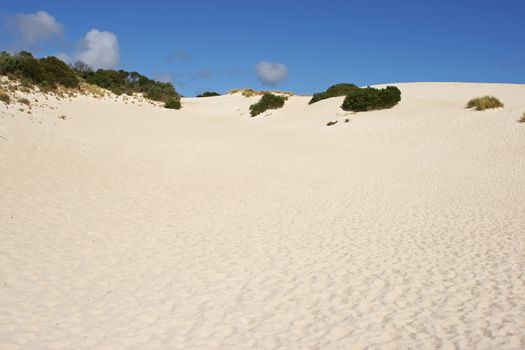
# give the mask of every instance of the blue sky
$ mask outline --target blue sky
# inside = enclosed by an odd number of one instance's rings
[[[110,32],[118,42],[118,60],[113,64],[117,68],[135,70],[154,78],[171,80],[179,92],[188,96],[207,90],[223,92],[236,87],[250,87],[258,89],[276,88],[301,93],[313,93],[337,82],[351,82],[361,85],[413,81],[459,81],[525,83],[525,0],[484,0],[330,1],[236,1],[112,1],[12,1],[2,0],[0,7],[0,50],[28,49],[39,56],[64,53],[74,60],[86,44],[86,33],[93,29]],[[60,28],[60,34],[24,41],[16,26],[18,14],[32,14],[44,10]],[[255,66],[262,61],[279,64],[267,67],[278,75],[271,79],[259,76]],[[91,42],[96,46],[101,36],[93,36]]]

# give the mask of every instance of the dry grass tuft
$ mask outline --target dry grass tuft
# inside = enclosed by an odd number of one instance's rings
[[[524,112],[522,116],[518,121],[520,123],[525,123],[525,114]]]
[[[96,98],[101,98],[105,97],[106,93],[105,90],[96,85],[85,83],[81,83],[80,87],[82,92],[93,95]]]
[[[25,105],[29,106],[31,105],[30,101],[26,98],[18,98],[18,102]]]
[[[469,101],[467,105],[467,108],[475,108],[475,110],[480,111],[487,110],[485,109],[499,108],[504,106],[502,102],[497,99],[496,97],[490,96],[485,96],[481,97],[475,98]]]
[[[0,89],[0,101],[7,105],[10,104],[11,100],[10,96],[1,88]]]
[[[257,94],[257,92],[251,89],[245,89],[247,90],[242,91],[242,95],[245,97],[249,97],[256,96]]]
[[[266,94],[283,95],[286,99],[290,96],[296,95],[292,92],[280,91],[271,91],[265,90],[261,91],[257,91],[250,88],[243,88],[241,89],[234,89],[227,92],[227,94],[231,94],[240,93],[245,97],[262,96]]]

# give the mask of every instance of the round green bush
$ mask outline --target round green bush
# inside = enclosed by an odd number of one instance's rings
[[[348,94],[345,99],[341,107],[344,111],[351,111],[358,112],[391,108],[397,104],[401,99],[401,91],[396,87],[392,86],[388,86],[383,89],[378,89],[370,87],[359,89]]]

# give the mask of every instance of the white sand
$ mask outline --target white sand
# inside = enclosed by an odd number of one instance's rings
[[[516,122],[525,110],[525,85],[420,83],[399,85],[404,101],[391,110],[346,115],[339,107],[342,97],[307,106],[308,97],[291,97],[284,108],[256,118],[248,118],[248,106],[258,99],[237,95],[183,100],[184,110],[174,111],[157,107],[83,97],[60,101],[46,100],[47,106],[33,108],[31,115],[18,111],[19,106],[0,107],[0,349],[525,349],[525,125]],[[493,94],[506,103],[503,109],[480,112],[463,109],[470,97]],[[326,127],[329,120],[340,120],[335,126]]]

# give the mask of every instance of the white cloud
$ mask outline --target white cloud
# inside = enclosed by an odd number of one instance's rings
[[[288,75],[288,70],[285,64],[262,61],[257,64],[255,68],[260,81],[266,84],[274,85],[284,80]]]
[[[117,36],[113,33],[106,31],[100,31],[97,29],[91,29],[80,42],[80,50],[76,53],[75,58],[87,64],[95,69],[101,68],[106,69],[110,69],[115,68],[119,61],[119,49]]]
[[[43,11],[39,11],[31,14],[18,14],[12,17],[8,22],[8,28],[13,31],[18,40],[15,46],[24,47],[30,47],[63,35],[63,27],[54,17]]]

